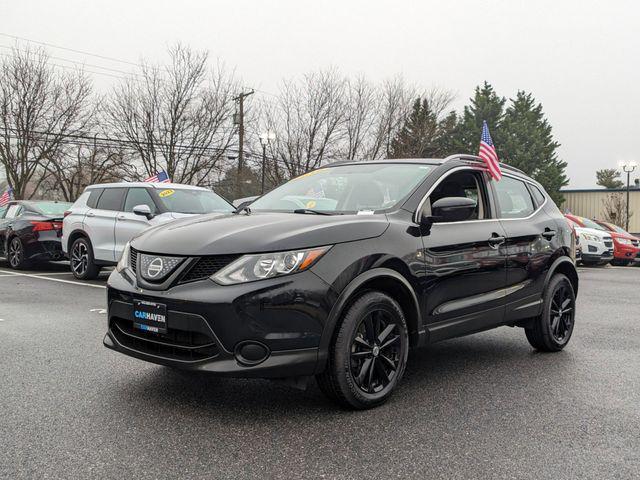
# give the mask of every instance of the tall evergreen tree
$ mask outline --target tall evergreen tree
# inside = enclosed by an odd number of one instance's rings
[[[541,104],[536,102],[532,94],[523,91],[519,91],[506,110],[499,128],[496,132],[500,141],[495,141],[500,160],[522,170],[542,184],[549,194],[558,205],[563,201],[559,189],[568,184],[568,179],[565,173],[567,163],[558,158],[557,148],[561,145],[554,140],[551,127],[544,115]]]
[[[454,134],[453,145],[457,151],[452,153],[462,153],[477,154],[482,128],[483,121],[486,120],[489,126],[494,143],[499,147],[501,139],[499,129],[500,124],[503,118],[506,99],[497,95],[494,89],[486,80],[483,85],[476,87],[474,97],[470,99],[470,104],[464,107],[464,111],[456,128]],[[497,153],[500,154],[499,148]]]
[[[417,98],[414,103],[412,110],[409,116],[406,120],[402,128],[392,142],[391,149],[391,158],[430,158],[437,155],[437,148],[438,120],[437,115],[431,108],[427,99],[423,99]]]

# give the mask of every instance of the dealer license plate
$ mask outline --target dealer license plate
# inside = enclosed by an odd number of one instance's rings
[[[155,333],[167,333],[167,320],[166,305],[158,303],[138,300],[134,300],[133,324],[134,328]]]

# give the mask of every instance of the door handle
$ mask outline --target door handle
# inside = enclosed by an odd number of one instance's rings
[[[126,216],[124,215],[119,215],[117,218],[120,220],[125,220],[126,218]]]
[[[545,228],[545,230],[542,234],[542,235],[545,239],[550,240],[556,235],[556,231],[548,228]]]
[[[493,233],[491,237],[488,240],[489,246],[493,248],[497,248],[504,243],[505,243],[506,239],[504,236],[501,236],[495,233]]]
[[[92,212],[90,212],[86,214],[88,215],[86,216],[90,217],[94,217],[96,215]]]

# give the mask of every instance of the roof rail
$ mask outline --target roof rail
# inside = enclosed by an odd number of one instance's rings
[[[467,154],[454,154],[450,155],[443,159],[442,163],[452,160],[460,160],[480,162],[484,163],[482,159],[479,156]],[[526,175],[526,173],[519,169],[510,165],[500,162],[500,166],[505,169],[515,171]]]

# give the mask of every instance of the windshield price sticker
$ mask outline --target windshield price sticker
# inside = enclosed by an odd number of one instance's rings
[[[171,189],[167,189],[160,192],[159,195],[162,198],[167,197],[173,195],[175,192],[176,191]]]

